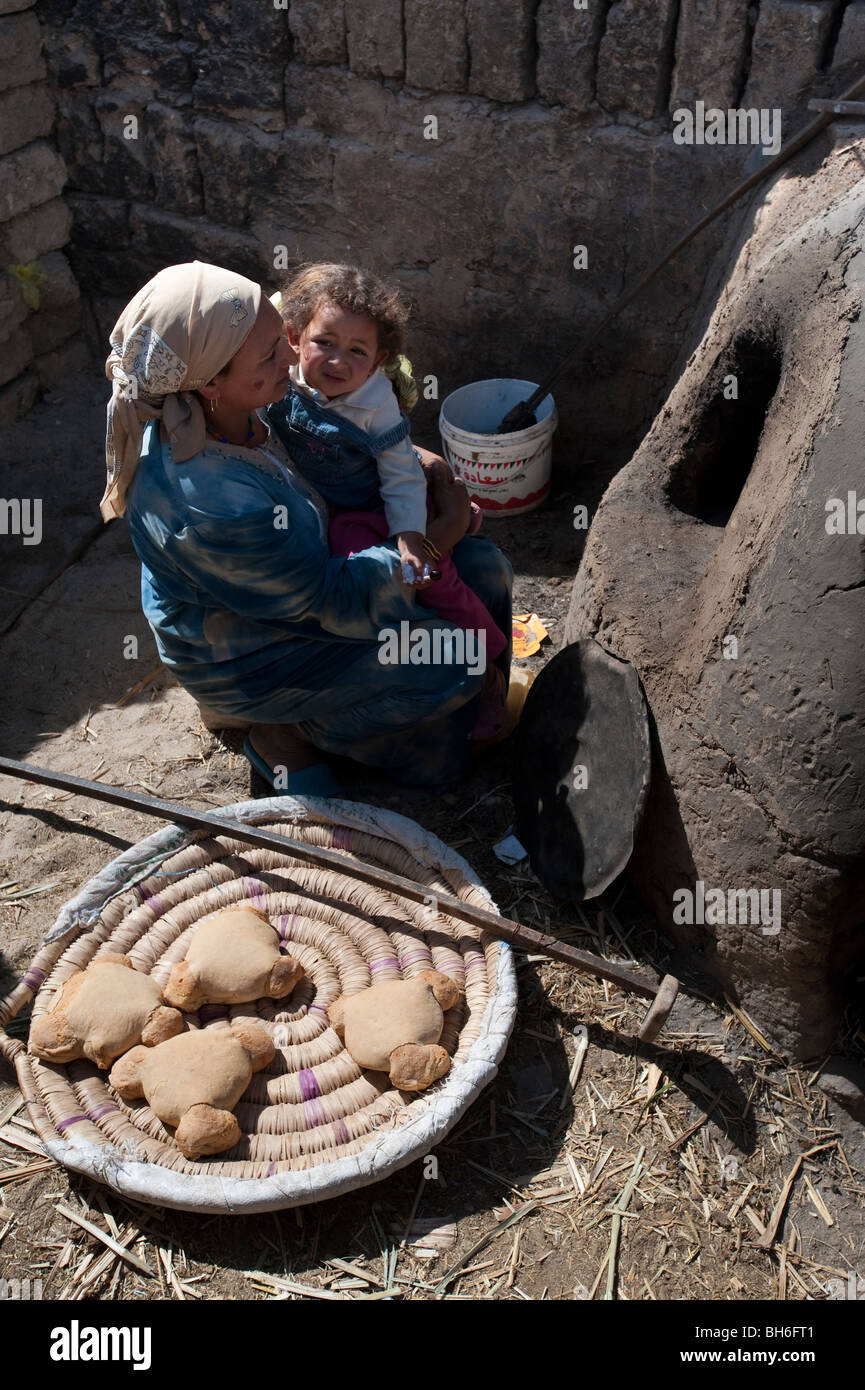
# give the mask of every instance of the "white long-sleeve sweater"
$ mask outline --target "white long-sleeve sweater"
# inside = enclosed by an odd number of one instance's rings
[[[426,479],[409,437],[383,451],[376,459],[382,500],[391,536],[408,530],[425,534],[427,519],[427,496]],[[306,382],[300,364],[291,367],[291,378],[295,387],[317,403],[371,434],[381,434],[397,425],[400,420],[400,410],[392,385],[381,369],[377,370],[356,390],[331,399]]]

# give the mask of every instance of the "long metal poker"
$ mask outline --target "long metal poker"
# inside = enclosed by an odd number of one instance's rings
[[[0,773],[114,804],[181,825],[219,835],[228,834],[239,841],[295,857],[314,865],[350,875],[361,881],[397,892],[425,905],[429,898],[428,887],[386,870],[372,867],[343,853],[304,844],[284,835],[258,829],[228,816],[189,809],[181,805],[0,756]],[[524,948],[541,953],[653,1001],[638,1035],[645,1041],[651,1041],[663,1027],[678,992],[678,980],[666,975],[657,986],[627,968],[571,946],[516,921],[465,903],[439,891],[434,894],[437,908],[455,918]]]

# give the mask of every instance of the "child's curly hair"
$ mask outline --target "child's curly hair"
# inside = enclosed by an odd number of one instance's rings
[[[305,329],[322,303],[327,301],[353,314],[364,315],[377,324],[379,348],[388,354],[382,366],[389,368],[394,366],[404,346],[404,328],[409,316],[409,308],[396,287],[387,284],[371,273],[351,265],[334,263],[312,263],[302,266],[280,292],[279,309],[284,321],[299,335]]]

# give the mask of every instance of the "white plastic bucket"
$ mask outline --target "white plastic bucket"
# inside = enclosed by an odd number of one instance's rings
[[[544,502],[550,487],[552,436],[559,421],[552,395],[547,395],[535,411],[537,424],[513,433],[500,435],[494,433],[504,417],[514,406],[528,398],[536,388],[537,383],[519,379],[490,379],[469,384],[451,393],[441,404],[439,426],[445,457],[457,475],[464,479],[471,497],[486,511],[515,515],[535,509]]]

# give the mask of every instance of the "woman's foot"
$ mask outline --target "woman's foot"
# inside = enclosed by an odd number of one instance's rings
[[[488,668],[485,686],[480,699],[478,715],[471,737],[475,741],[483,741],[495,738],[504,729],[507,719],[507,684],[504,674],[499,667],[493,665]]]
[[[252,749],[264,763],[275,771],[278,767],[287,775],[321,762],[321,756],[318,750],[291,725],[267,724],[255,724],[250,729],[248,741]]]
[[[205,727],[209,731],[249,729],[249,720],[231,715],[222,715],[205,704],[199,701],[198,705],[200,718]]]
[[[318,750],[289,725],[255,725],[250,735],[244,742],[243,752],[258,775],[278,794],[319,796],[324,797],[343,795],[342,790]]]

